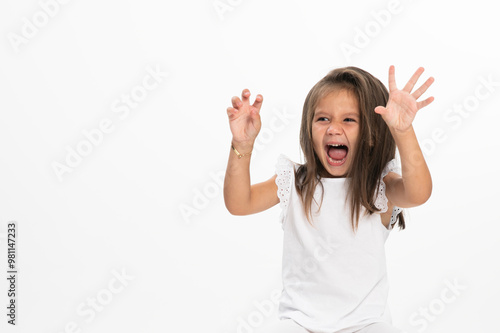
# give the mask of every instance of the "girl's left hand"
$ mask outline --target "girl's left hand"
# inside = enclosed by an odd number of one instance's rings
[[[395,79],[395,70],[394,66],[390,66],[389,71],[389,99],[387,104],[385,107],[379,106],[375,108],[375,112],[380,114],[390,129],[400,132],[405,132],[410,128],[418,110],[430,104],[434,99],[434,97],[430,97],[417,103],[417,100],[429,87],[433,82],[435,78],[431,77],[419,88],[415,92],[411,93],[411,91],[424,70],[421,66],[414,74],[402,90],[397,89]]]

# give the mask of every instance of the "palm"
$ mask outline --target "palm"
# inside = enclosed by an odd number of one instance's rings
[[[430,97],[423,101],[417,102],[417,99],[424,93],[434,80],[431,76],[419,89],[412,93],[410,93],[423,71],[423,67],[418,69],[402,90],[397,89],[395,81],[395,71],[394,66],[391,66],[389,70],[389,99],[386,107],[378,106],[374,111],[380,114],[390,129],[403,132],[410,128],[418,110],[426,106],[432,102],[434,98]]]
[[[257,108],[248,104],[248,103],[244,104],[244,105],[238,109],[238,112],[234,116],[230,117],[230,129],[233,134],[233,138],[237,141],[247,141],[252,139],[256,137],[260,129],[261,125],[260,116],[257,112]]]
[[[386,107],[387,111],[382,117],[389,127],[392,127],[398,129],[403,129],[409,127],[413,121],[417,112],[417,108],[415,99],[409,94],[399,90],[392,92],[390,98]]]

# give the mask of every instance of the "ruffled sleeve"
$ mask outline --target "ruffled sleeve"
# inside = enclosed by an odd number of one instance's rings
[[[381,210],[380,212],[383,213],[387,212],[388,206],[388,200],[386,196],[386,186],[383,179],[389,172],[393,172],[401,174],[401,169],[397,163],[396,159],[392,159],[392,160],[388,162],[383,170],[379,181],[379,185],[378,192],[375,202],[375,206]],[[389,228],[390,231],[397,219],[397,215],[402,211],[402,208],[395,206],[394,205]]]
[[[290,198],[292,186],[294,179],[294,165],[292,161],[285,156],[286,155],[281,154],[278,159],[276,166],[276,172],[275,170],[277,176],[275,181],[278,187],[277,194],[280,201],[281,213],[279,219],[279,221],[283,229],[283,222],[285,221],[289,205]]]

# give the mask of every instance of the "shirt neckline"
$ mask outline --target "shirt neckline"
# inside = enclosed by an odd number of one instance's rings
[[[328,177],[321,177],[320,179],[321,181],[334,182],[339,182],[344,181],[348,178],[344,177],[337,177],[333,178],[332,176],[332,178]]]

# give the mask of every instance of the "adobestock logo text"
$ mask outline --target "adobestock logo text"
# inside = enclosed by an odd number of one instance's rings
[[[39,31],[49,24],[50,20],[57,16],[60,11],[62,5],[68,4],[71,0],[41,0],[39,3],[40,9],[35,12],[31,17],[31,19],[24,17],[21,19],[22,23],[20,30],[20,34],[12,32],[7,33],[7,37],[11,45],[16,53],[19,53],[21,45],[25,45],[38,35]]]
[[[65,145],[66,153],[65,157],[61,162],[57,161],[53,161],[51,165],[54,172],[59,181],[62,182],[65,174],[73,172],[75,168],[81,164],[84,158],[90,155],[94,150],[94,148],[102,144],[106,134],[112,133],[115,129],[115,125],[112,119],[106,117],[100,120],[96,128],[86,129],[81,131],[83,138],[78,141],[73,147],[69,145]],[[130,115],[130,111],[137,108],[147,97],[151,91],[155,90],[164,80],[169,74],[160,70],[159,64],[155,68],[147,65],[146,70],[147,74],[143,78],[141,83],[136,85],[130,90],[128,94],[123,94],[111,103],[111,111],[118,115],[119,120],[124,120]]]

